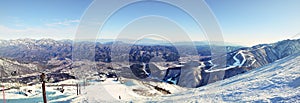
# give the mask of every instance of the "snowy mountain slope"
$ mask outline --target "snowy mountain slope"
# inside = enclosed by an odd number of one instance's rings
[[[300,53],[300,39],[296,39],[298,40],[285,40],[270,44],[261,44],[254,46],[250,48],[242,48],[236,51],[227,54],[227,65],[232,66],[245,67],[251,69],[257,68],[273,62],[279,59],[295,54]]]
[[[176,84],[183,87],[196,88],[210,83],[228,78],[251,71],[253,69],[259,68],[274,62],[277,60],[284,58],[290,55],[294,55],[295,54],[300,53],[300,39],[296,39],[298,40],[285,40],[278,42],[270,44],[261,44],[251,47],[240,48],[240,49],[227,53],[226,55],[220,56],[220,58],[216,58],[213,60],[209,60],[212,58],[200,60],[202,62],[199,69],[193,69],[195,70],[190,69],[193,67],[184,68],[181,68],[181,73],[177,73],[180,75],[179,81],[184,81]],[[218,66],[218,65],[223,63],[226,62],[226,67],[222,67]],[[226,57],[226,61],[218,61],[222,59],[221,57]]]
[[[40,67],[38,65],[27,63],[21,63],[17,61],[4,58],[0,58],[0,76],[3,77],[10,76],[14,76],[22,74],[26,74],[36,72],[40,70]]]
[[[146,100],[134,100],[137,101],[143,101],[172,102],[232,102],[300,102],[300,53],[295,55],[289,56],[283,59],[275,61],[275,62],[266,66],[259,68],[237,76],[220,81],[201,87],[184,92],[179,93],[161,97],[157,98],[150,98]]]
[[[176,92],[167,95],[147,96],[143,96],[137,93],[133,93],[134,88],[145,88],[144,85],[137,82],[132,82],[132,85],[121,84],[117,82],[109,81],[104,82],[99,85],[94,85],[88,86],[84,95],[76,99],[72,100],[72,102],[92,102],[90,103],[99,102],[105,102],[109,101],[118,102],[139,102],[160,102],[165,103],[174,102],[178,103],[187,102],[205,102],[203,103],[210,102],[263,102],[300,102],[300,54],[296,54],[276,61],[275,62],[260,68],[252,70],[246,73],[239,75],[220,81],[203,86],[198,88],[190,89],[177,88]],[[174,86],[176,85],[167,85],[165,86],[159,86],[166,89],[176,89]],[[153,93],[149,91],[138,91],[145,93]]]
[[[215,67],[219,64],[218,63],[210,62],[213,66],[205,71],[207,73],[211,73],[225,71],[225,73],[224,78],[218,79],[220,80],[224,79],[240,74],[244,73],[250,70],[264,66],[274,62],[277,60],[281,59],[294,54],[300,53],[300,39],[292,40],[287,39],[289,40],[285,40],[270,44],[260,44],[252,47],[246,48],[248,47],[238,49],[238,50],[227,53],[226,58],[226,67],[224,68],[217,68]],[[211,61],[215,61],[216,60],[211,60]],[[218,59],[220,58],[215,59],[217,60]]]

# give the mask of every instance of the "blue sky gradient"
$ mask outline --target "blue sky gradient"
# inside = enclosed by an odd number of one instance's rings
[[[262,43],[270,43],[285,39],[296,38],[295,35],[300,32],[300,0],[242,0],[206,0],[206,2],[214,14],[222,30],[225,42],[229,42],[249,46]],[[46,0],[42,1],[38,0],[0,0],[0,39],[7,39],[30,38],[39,39],[43,38],[62,39],[73,39],[82,16],[92,2],[92,0]],[[107,26],[103,28],[104,32],[100,37],[107,38],[115,38],[117,35],[115,31],[119,28],[120,23],[126,24],[130,18],[134,18],[142,15],[153,14],[164,16],[175,21],[186,30],[193,32],[190,36],[194,41],[206,40],[202,30],[197,30],[199,29],[190,18],[181,11],[171,6],[146,2],[139,5],[135,5],[124,8],[117,13],[107,22]],[[160,24],[155,28],[160,28],[160,26],[164,24]],[[181,34],[173,34],[179,36]]]

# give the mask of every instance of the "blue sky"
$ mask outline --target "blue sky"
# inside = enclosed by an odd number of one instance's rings
[[[225,41],[249,46],[262,43],[270,43],[289,38],[299,38],[299,36],[294,36],[300,32],[300,0],[242,0],[206,0],[206,2],[214,14],[221,28],[223,35]],[[73,39],[82,16],[93,1],[91,0],[46,0],[42,1],[38,0],[0,0],[0,39],[7,39],[30,38],[38,39],[42,38],[63,39]],[[99,37],[108,38],[115,38],[118,32],[117,31],[131,19],[141,16],[145,16],[148,14],[164,16],[172,20],[191,33],[189,36],[194,40],[204,40],[206,39],[201,29],[196,26],[191,18],[178,9],[171,6],[160,4],[150,3],[144,3],[126,7],[119,11],[107,21],[107,25],[103,29],[103,34]],[[164,28],[162,23],[152,28]],[[173,33],[176,36],[180,36],[180,34]],[[147,25],[143,25],[148,29]]]
[[[65,39],[71,39],[75,32],[76,28],[80,21],[81,16],[92,1],[90,0],[42,0],[44,1],[38,0],[0,0],[0,39],[6,39],[29,38],[33,38],[38,39],[42,38]]]

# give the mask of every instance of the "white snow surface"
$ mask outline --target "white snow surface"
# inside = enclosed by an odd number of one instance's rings
[[[37,85],[29,86],[21,86],[20,89],[16,89],[6,90],[5,93],[5,97],[9,102],[9,99],[17,100],[18,99],[24,99],[33,100],[37,98],[41,98],[42,96],[41,84],[35,84]],[[65,89],[64,93],[59,92],[59,91],[53,89],[58,88],[56,87],[46,87],[47,92],[53,92],[53,94],[47,94],[47,98],[49,99],[56,96],[63,95],[67,97],[57,98],[53,100],[49,100],[47,101],[51,103],[54,102],[58,102],[63,101],[72,100],[72,99],[77,97],[76,94],[76,87],[65,86],[64,89]],[[70,84],[74,84],[78,83],[78,80],[71,79],[69,80],[63,81],[56,83],[46,83],[46,85],[51,85]],[[17,83],[2,83],[2,85],[5,85],[5,88],[15,86],[21,85]],[[2,102],[3,98],[3,93],[1,90],[0,97],[0,103]],[[28,90],[32,90],[32,93],[26,92]],[[29,96],[26,96],[22,93],[25,93]],[[16,93],[18,92],[23,92],[20,94]],[[13,103],[15,103],[14,101]],[[2,90],[2,87],[1,88]]]
[[[127,86],[129,85],[122,84],[118,81],[114,81],[110,78],[103,82],[96,82],[89,86],[88,86],[84,89],[83,90],[83,94],[79,97],[73,100],[72,102],[75,103],[87,102],[90,103],[112,103],[136,101],[140,101],[140,99],[145,99],[145,100],[150,97],[141,95],[133,91],[134,89],[137,90],[144,91],[145,94],[152,95],[157,95],[155,96],[151,96],[151,98],[155,98],[163,95],[163,94],[153,88],[152,86],[165,87],[163,88],[173,93],[177,93],[188,90],[185,88],[183,88],[176,85],[166,84],[168,83],[148,82],[143,82],[131,79],[125,80],[128,82],[132,82],[130,83],[134,85]]]

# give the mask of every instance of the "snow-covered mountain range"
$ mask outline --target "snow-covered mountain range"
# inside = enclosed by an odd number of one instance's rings
[[[210,54],[209,47],[201,46],[196,50],[203,50],[198,54],[204,57],[199,60],[194,60],[185,63],[177,61],[178,57],[176,49],[169,46],[162,46],[158,45],[152,46],[147,46],[139,45],[132,48],[132,53],[130,59],[135,60],[129,65],[119,62],[115,64],[105,60],[110,57],[110,48],[111,44],[102,44],[96,43],[96,57],[100,59],[94,64],[87,60],[72,61],[72,49],[73,41],[63,40],[65,41],[59,41],[48,39],[35,40],[33,39],[20,39],[18,40],[0,40],[0,64],[1,76],[5,76],[4,81],[8,82],[18,78],[26,84],[32,82],[31,80],[35,80],[37,84],[39,72],[47,72],[49,77],[53,77],[55,82],[71,79],[76,79],[86,77],[92,77],[99,72],[109,72],[114,71],[118,73],[125,70],[129,80],[131,76],[141,75],[144,78],[150,77],[156,79],[150,83],[156,84],[151,86],[142,82],[142,86],[139,80],[135,80],[137,87],[130,93],[135,93],[146,94],[140,89],[139,85],[154,93],[169,94],[164,96],[155,98],[145,97],[141,100],[135,96],[126,96],[125,100],[132,101],[138,101],[177,102],[219,102],[217,101],[232,102],[240,101],[247,102],[273,102],[277,101],[290,102],[299,102],[299,77],[300,51],[300,39],[294,40],[285,40],[270,44],[262,44],[251,47],[245,47],[238,49],[230,46],[226,55],[226,67],[222,68],[214,69],[217,64],[210,60]],[[160,65],[160,62],[149,62],[153,55],[151,54],[156,54],[164,59],[169,60],[166,64]],[[90,42],[81,42],[80,45],[85,49],[92,47]],[[148,67],[139,66],[133,66],[131,64],[143,62],[144,66],[148,63]],[[173,87],[180,88],[175,92],[170,92],[168,87]],[[162,82],[167,82],[161,84],[169,85],[165,87],[156,85]],[[129,89],[121,83],[117,83],[122,87]],[[114,86],[117,82],[112,82],[108,84]],[[118,50],[123,50],[127,48],[118,47]],[[185,49],[188,56],[189,54],[188,49]],[[128,78],[124,76],[119,75],[123,78]]]
[[[258,68],[262,66],[266,65],[275,61],[294,54],[300,53],[300,39],[296,39],[298,40],[288,40],[280,41],[275,43],[269,44],[262,44],[258,45],[248,48],[242,48],[235,51],[231,52],[227,54],[227,69],[237,68],[242,70],[240,70],[241,73],[252,69]],[[229,78],[232,75],[228,75]],[[231,74],[234,75],[236,74]]]
[[[182,67],[181,72],[180,79],[177,83],[181,86],[188,87],[198,87],[213,82],[234,76],[248,71],[268,64],[273,62],[277,60],[300,52],[300,39],[296,40],[286,40],[275,43],[269,44],[262,44],[251,47],[246,47],[235,50],[236,47],[227,47],[229,51],[226,56],[226,68],[212,69],[215,64],[209,60],[209,56],[210,54],[209,47],[197,47],[199,55],[208,57],[208,59],[201,59],[199,64],[193,64],[193,68],[192,66],[187,64],[186,66]],[[29,63],[33,63],[41,65],[47,68],[51,68],[52,66],[47,66],[52,59],[55,58],[60,61],[64,61],[72,58],[72,49],[73,42],[69,40],[64,40],[58,41],[50,39],[43,39],[39,40],[31,39],[19,39],[15,40],[0,40],[0,56],[7,58],[15,59],[19,62]],[[178,51],[174,48],[167,46],[137,46],[132,48],[131,47],[130,61],[135,62],[149,62],[154,55],[160,56],[168,61],[175,61],[179,58]],[[111,58],[110,52],[111,44],[104,44],[96,43],[96,55],[95,59],[100,61],[109,62]],[[91,49],[92,42],[81,42],[80,45],[84,49]],[[128,49],[121,46],[116,46],[119,51]],[[184,54],[189,54],[188,49],[185,49],[186,53]],[[224,71],[223,75],[217,75]],[[193,76],[187,75],[183,74],[193,74]],[[215,78],[212,80],[208,80],[212,78],[211,77]],[[126,52],[124,55],[126,56]]]
[[[226,61],[221,61],[226,63],[226,67],[220,68],[215,67],[219,64],[214,64],[213,60],[207,59],[202,61],[198,63],[192,62],[185,63],[183,66],[174,68],[169,68],[166,73],[166,77],[163,80],[167,82],[171,82],[180,86],[185,87],[193,88],[198,87],[221,80],[245,73],[254,69],[267,65],[285,57],[299,53],[300,53],[300,39],[296,40],[286,40],[271,44],[262,44],[251,47],[243,48],[227,53],[226,57]],[[157,67],[151,68],[153,69],[160,68],[156,65]]]

